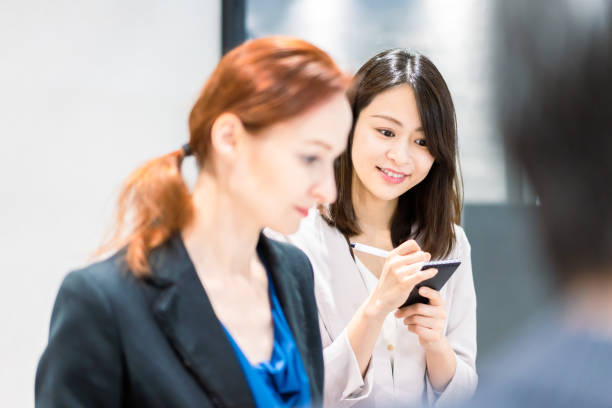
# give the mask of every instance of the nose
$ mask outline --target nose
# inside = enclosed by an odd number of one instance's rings
[[[333,166],[330,166],[328,170],[323,177],[320,182],[315,184],[311,190],[311,194],[316,200],[317,204],[325,204],[332,203],[336,200],[337,196],[337,191],[336,186]]]
[[[412,162],[411,152],[408,144],[398,138],[393,144],[387,152],[387,157],[399,166],[403,166],[410,165]]]

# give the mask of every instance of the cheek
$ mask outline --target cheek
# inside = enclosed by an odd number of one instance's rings
[[[256,181],[259,190],[267,196],[277,199],[277,191],[281,190],[286,183],[285,180],[287,177],[287,172],[282,170],[278,164],[278,159],[274,160],[274,159],[271,160],[266,157],[260,157],[255,166],[254,172],[257,179]]]
[[[366,132],[362,132],[360,133],[356,133],[353,142],[351,153],[351,158],[355,167],[358,172],[361,170],[366,171],[376,165],[377,158],[384,154],[384,147],[382,143],[377,143],[376,138]]]
[[[265,201],[270,205],[283,205],[283,203],[297,201],[298,203],[302,201],[299,196],[307,187],[309,180],[308,174],[304,174],[303,167],[298,160],[289,154],[281,154],[276,150],[269,152],[272,154],[259,154],[257,158],[253,162],[253,173],[259,194],[259,198],[262,202]]]
[[[277,188],[278,180],[279,176],[274,165],[274,160],[269,160],[267,150],[264,145],[257,149],[255,147],[237,161],[235,170],[233,173],[231,187],[252,211],[259,212],[262,208],[262,204],[269,206],[268,202],[272,192]]]
[[[420,180],[423,180],[427,176],[433,165],[434,159],[432,155],[428,152],[424,152],[418,155],[415,161],[417,163],[417,167],[419,174]]]

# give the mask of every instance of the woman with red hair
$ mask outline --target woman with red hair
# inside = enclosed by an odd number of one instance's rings
[[[335,201],[336,193],[332,163],[345,148],[352,116],[345,95],[346,77],[325,52],[304,41],[280,36],[246,42],[223,57],[202,91],[189,117],[190,141],[183,148],[152,160],[131,174],[120,193],[115,234],[104,248],[117,250],[110,258],[69,274],[61,285],[54,307],[48,345],[41,358],[36,376],[35,397],[37,406],[144,406],[148,407],[265,406],[321,406],[323,382],[322,350],[313,287],[312,269],[306,256],[294,247],[267,239],[260,233],[265,225],[287,234],[296,231],[300,221],[315,203]],[[181,164],[185,156],[193,154],[200,169],[196,185],[190,193],[181,176]]]

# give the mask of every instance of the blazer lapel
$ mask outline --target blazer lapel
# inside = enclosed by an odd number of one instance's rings
[[[260,257],[265,263],[273,283],[285,317],[291,329],[293,336],[298,348],[304,367],[308,376],[311,380],[317,377],[314,371],[314,360],[310,355],[306,334],[313,330],[306,326],[306,319],[302,308],[304,304],[298,281],[293,270],[296,266],[289,257],[283,255],[272,243],[270,239],[261,234],[257,248]],[[310,385],[312,391],[314,383]]]
[[[215,314],[211,304],[185,248],[180,234],[176,234],[170,240],[152,253],[151,262],[153,277],[148,280],[155,288],[152,303],[152,310],[158,324],[183,362],[210,396],[214,405],[232,407],[255,407],[251,391],[239,362],[225,332]]]

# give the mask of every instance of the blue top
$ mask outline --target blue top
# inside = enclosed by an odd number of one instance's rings
[[[223,327],[240,363],[254,398],[257,407],[305,407],[310,406],[310,396],[309,381],[290,328],[286,320],[274,289],[274,285],[268,273],[269,293],[274,329],[274,341],[271,359],[252,366],[227,329]]]

